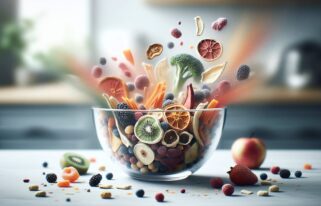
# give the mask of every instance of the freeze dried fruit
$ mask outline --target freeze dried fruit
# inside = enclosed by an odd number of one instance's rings
[[[163,46],[161,44],[155,43],[157,44],[153,44],[149,46],[146,52],[146,55],[149,60],[150,60],[157,56],[161,55],[161,54],[163,50]]]
[[[227,19],[223,17],[221,17],[219,18],[213,22],[211,26],[213,27],[211,28],[217,31],[219,31],[223,29],[227,24]]]
[[[202,18],[200,16],[196,16],[194,19],[196,31],[196,35],[199,36],[201,36],[204,30],[204,24]]]

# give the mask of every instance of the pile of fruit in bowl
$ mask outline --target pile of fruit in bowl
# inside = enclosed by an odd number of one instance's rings
[[[218,81],[222,75],[227,63],[215,64],[206,69],[202,61],[211,62],[219,58],[222,52],[222,45],[214,39],[204,39],[198,42],[197,50],[199,58],[187,52],[174,55],[169,58],[163,58],[154,67],[152,64],[143,62],[141,70],[135,63],[134,56],[128,48],[123,53],[129,65],[122,62],[118,63],[118,58],[112,57],[113,63],[117,62],[119,71],[103,76],[102,68],[106,67],[106,59],[102,58],[99,66],[93,67],[92,74],[97,80],[97,84],[106,102],[106,108],[93,108],[94,118],[98,138],[103,149],[113,156],[115,160],[123,165],[125,171],[132,177],[147,180],[172,180],[185,178],[200,168],[216,148],[222,133],[225,119],[225,105],[221,99],[232,89],[232,82],[224,80]],[[162,44],[155,43],[149,46],[146,53],[147,59],[150,60],[162,55],[164,49]],[[237,80],[241,81],[249,77],[249,66],[242,65],[237,73]],[[197,17],[195,21],[198,36],[202,35],[203,25],[201,18]],[[174,29],[171,34],[175,38],[180,38],[181,35],[177,35],[178,29]],[[173,49],[173,43],[169,42],[168,49]]]

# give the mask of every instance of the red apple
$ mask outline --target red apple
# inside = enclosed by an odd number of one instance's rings
[[[231,150],[232,150],[232,154],[234,161],[238,164],[244,165],[252,169],[261,167],[260,166],[264,161],[266,154],[266,150],[265,145],[263,141],[257,138],[238,138],[233,144]]]

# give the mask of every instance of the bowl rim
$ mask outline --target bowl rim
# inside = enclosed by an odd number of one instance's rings
[[[118,109],[108,108],[96,107],[92,107],[92,110],[104,111],[109,112],[184,112],[189,111],[187,112],[205,111],[225,111],[226,109],[226,107],[215,108],[211,108],[195,109],[184,109],[172,110],[168,111],[163,109],[148,109],[144,110],[138,109]]]

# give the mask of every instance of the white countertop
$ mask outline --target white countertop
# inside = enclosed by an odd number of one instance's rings
[[[216,151],[211,159],[196,173],[187,179],[174,182],[144,182],[131,179],[116,169],[106,155],[101,151],[91,150],[93,151],[83,150],[78,152],[88,157],[95,157],[98,161],[91,165],[89,172],[94,173],[98,172],[97,168],[101,165],[106,165],[107,169],[103,174],[110,171],[114,173],[114,180],[107,181],[104,177],[102,182],[115,185],[120,184],[130,184],[133,188],[130,190],[123,190],[111,189],[113,199],[107,200],[100,199],[101,188],[89,188],[88,181],[91,175],[82,176],[78,183],[74,183],[71,187],[63,190],[55,185],[48,184],[47,188],[40,185],[40,189],[49,192],[53,192],[46,198],[36,198],[33,192],[28,191],[28,186],[32,184],[37,184],[46,183],[44,173],[54,172],[59,175],[61,172],[59,165],[59,158],[66,151],[16,150],[2,150],[0,153],[0,181],[1,185],[0,190],[0,206],[15,205],[15,206],[24,205],[63,205],[128,205],[139,204],[140,206],[147,205],[156,205],[160,204],[169,205],[243,205],[247,206],[254,205],[289,205],[293,206],[298,205],[320,205],[321,199],[320,193],[321,183],[321,150],[313,151],[300,151],[296,150],[280,151],[269,151],[261,170],[254,171],[258,175],[264,171],[272,178],[277,180],[277,184],[280,186],[281,192],[275,193],[270,193],[270,197],[257,197],[256,191],[267,189],[268,186],[263,186],[237,187],[233,197],[225,197],[220,191],[212,189],[209,185],[209,181],[210,177],[217,176],[224,178],[224,182],[228,182],[226,171],[234,164],[229,151]],[[290,169],[293,176],[294,170],[300,170],[304,173],[302,178],[281,179],[278,175],[273,175],[266,169],[272,165],[278,165],[281,167]],[[156,192],[164,192],[166,202],[162,203],[157,203],[154,198]],[[136,198],[135,193],[136,189],[144,189],[146,198]],[[253,190],[254,194],[247,196],[239,194],[241,189]],[[312,164],[315,169],[308,171],[303,169],[303,165],[308,162]],[[48,168],[42,168],[42,164],[46,160],[49,164]],[[29,178],[31,183],[23,183],[23,178]],[[179,192],[181,188],[186,188],[186,193],[182,194]],[[65,202],[67,197],[71,198],[71,202]],[[84,190],[91,189],[89,193]],[[80,190],[75,190],[76,186]]]

